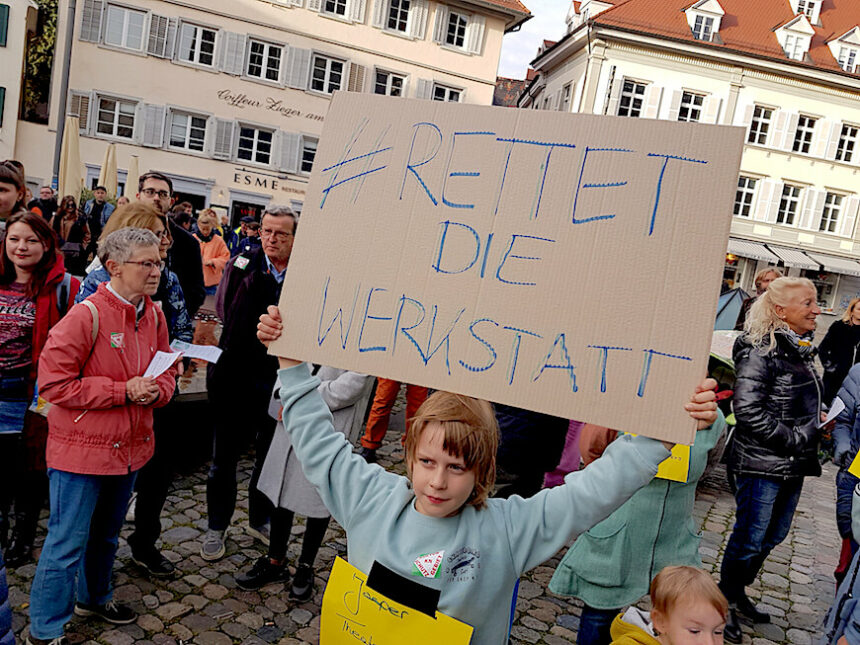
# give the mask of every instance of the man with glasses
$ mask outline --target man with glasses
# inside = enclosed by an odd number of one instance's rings
[[[193,235],[183,229],[168,216],[168,226],[174,242],[168,252],[168,265],[177,276],[183,291],[189,316],[193,317],[205,299],[202,263],[199,243]],[[161,172],[149,171],[139,177],[137,200],[153,204],[163,215],[167,215],[174,201],[172,180]]]
[[[201,557],[211,562],[225,555],[225,538],[236,504],[237,461],[253,440],[256,448],[256,463],[249,485],[248,532],[267,545],[272,504],[256,487],[276,423],[267,413],[278,366],[277,360],[269,355],[256,337],[258,319],[270,305],[277,304],[292,248],[297,219],[289,207],[269,207],[262,217],[261,246],[235,256],[228,263],[216,294],[216,311],[223,323],[219,346],[224,351],[216,364],[209,364],[207,387],[214,423],[213,458],[207,483],[208,527],[201,549]]]

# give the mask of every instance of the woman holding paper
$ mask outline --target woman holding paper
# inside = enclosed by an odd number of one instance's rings
[[[813,363],[815,350],[811,342],[819,313],[815,286],[808,279],[784,277],[775,280],[751,308],[744,333],[734,342],[733,357],[737,375],[733,403],[737,423],[735,431],[727,446],[727,466],[736,483],[735,495],[737,504],[736,522],[722,561],[720,586],[731,606],[724,634],[726,641],[740,644],[742,635],[736,614],[740,613],[756,622],[769,622],[770,616],[756,608],[746,594],[745,587],[752,584],[769,553],[787,537],[801,492],[804,477],[821,475],[821,468],[818,459],[819,425],[822,420],[822,385]]]
[[[45,643],[63,636],[63,627],[73,614],[98,617],[114,624],[127,624],[137,619],[134,611],[111,600],[111,576],[119,532],[137,472],[153,455],[152,409],[170,401],[176,382],[172,368],[154,379],[141,377],[158,351],[170,352],[165,316],[150,298],[157,290],[162,264],[159,252],[159,238],[145,229],[125,228],[110,235],[99,243],[99,258],[111,277],[93,296],[75,307],[55,326],[41,354],[38,376],[41,395],[53,405],[48,415],[49,433],[46,455],[50,482],[50,515],[48,532],[30,594],[30,643]]]

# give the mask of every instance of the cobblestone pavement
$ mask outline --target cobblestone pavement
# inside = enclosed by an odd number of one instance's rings
[[[332,522],[317,561],[316,593],[311,602],[296,604],[289,600],[283,584],[272,584],[255,593],[237,589],[233,576],[264,552],[264,547],[241,530],[247,523],[247,483],[252,462],[243,459],[241,466],[240,502],[228,540],[227,556],[217,563],[207,563],[199,557],[200,539],[206,527],[205,468],[177,481],[164,511],[162,540],[166,556],[176,564],[180,575],[170,581],[149,581],[131,561],[128,547],[122,539],[115,569],[115,600],[130,603],[140,614],[136,624],[114,628],[101,623],[74,618],[67,632],[71,643],[119,645],[180,645],[191,642],[201,645],[318,643],[322,590],[335,555],[346,555],[346,539],[343,530]],[[807,480],[789,538],[774,551],[749,594],[774,616],[772,624],[745,628],[745,644],[762,645],[777,643],[809,645],[834,594],[833,574],[840,546],[834,518],[835,468],[828,463],[821,478]],[[546,588],[560,555],[530,572],[522,579],[511,643],[558,645],[575,642],[581,604],[576,601],[554,596]],[[719,467],[700,482],[695,514],[703,529],[701,553],[705,566],[716,573],[733,521],[734,501],[726,485],[724,471]],[[14,628],[22,643],[27,631],[28,590],[36,567],[32,564],[10,572],[10,599],[14,612]],[[391,431],[380,451],[380,464],[401,473],[405,471],[398,432]],[[295,542],[288,549],[291,562],[299,555]],[[293,535],[302,534],[303,524],[294,525]],[[129,526],[121,532],[124,539],[129,534]],[[402,413],[398,422],[391,427],[402,427]]]

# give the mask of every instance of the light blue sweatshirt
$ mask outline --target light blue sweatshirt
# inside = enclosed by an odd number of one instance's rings
[[[279,372],[283,420],[307,479],[315,485],[333,517],[347,530],[348,560],[366,574],[375,560],[403,576],[442,592],[437,610],[473,626],[472,645],[503,645],[507,643],[512,599],[519,576],[555,555],[570,539],[603,520],[655,476],[659,463],[670,455],[661,442],[641,437],[622,436],[608,447],[604,455],[585,470],[567,475],[564,485],[543,491],[530,498],[490,499],[482,511],[466,505],[456,517],[436,518],[423,515],[414,508],[414,496],[407,479],[364,461],[341,434],[333,430],[330,412],[317,391],[319,383],[304,364]],[[413,563],[421,556],[443,552],[441,564],[435,577],[423,577]]]

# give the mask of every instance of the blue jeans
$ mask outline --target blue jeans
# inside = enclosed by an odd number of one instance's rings
[[[585,604],[582,611],[576,641],[577,645],[609,645],[612,641],[610,630],[611,624],[615,618],[620,613],[620,609],[598,609]]]
[[[111,578],[118,538],[137,473],[117,476],[84,475],[49,469],[50,495],[50,513],[47,536],[39,561],[30,596],[30,633],[37,638],[48,640],[62,636],[64,626],[72,616],[74,602],[90,605],[103,605],[112,598]],[[77,576],[77,593],[74,587]]]
[[[745,595],[745,587],[752,584],[765,560],[772,550],[785,539],[789,531],[802,489],[803,479],[799,478],[785,481],[767,479],[763,477],[736,475],[737,490],[735,494],[737,506],[735,525],[725,551],[721,569],[720,587],[729,603],[735,603]]]

